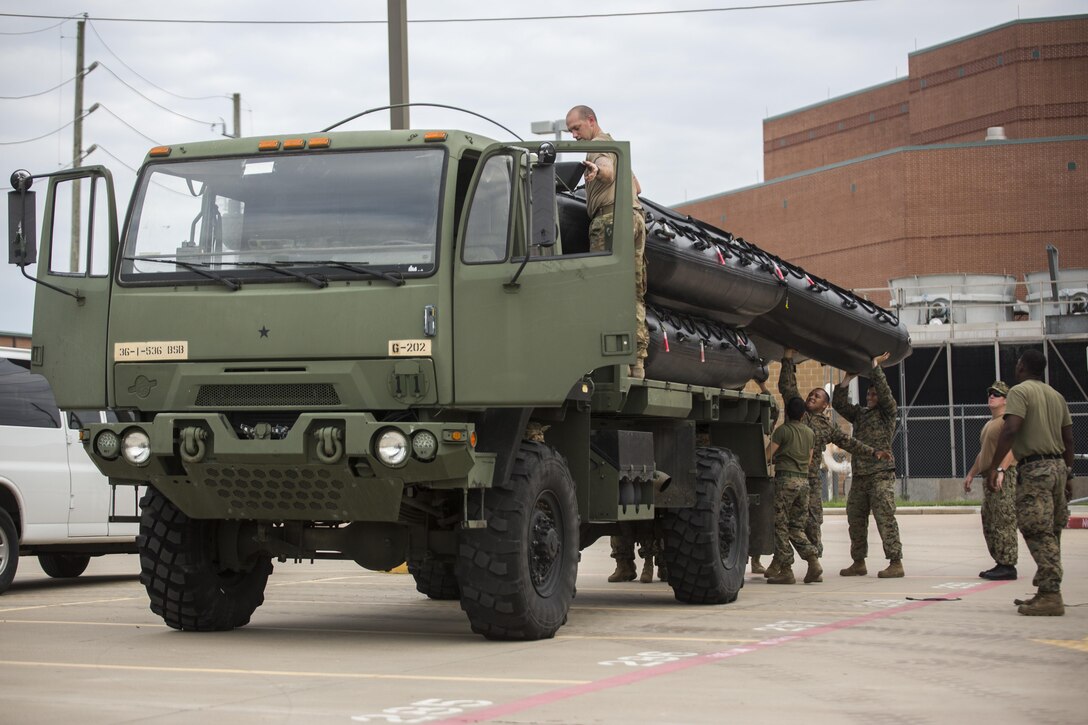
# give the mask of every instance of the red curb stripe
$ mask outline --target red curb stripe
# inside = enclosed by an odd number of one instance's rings
[[[750,644],[685,659],[587,683],[558,689],[444,720],[434,721],[438,725],[483,722],[562,700],[631,684],[696,667],[845,629],[935,604],[941,600],[914,601],[898,607],[882,610]],[[968,589],[957,591],[961,595],[976,594],[1008,583],[1003,580],[978,584]]]

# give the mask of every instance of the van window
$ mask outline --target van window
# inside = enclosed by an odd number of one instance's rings
[[[59,428],[61,424],[60,413],[48,383],[42,376],[31,373],[9,360],[0,358],[0,425],[49,428]]]

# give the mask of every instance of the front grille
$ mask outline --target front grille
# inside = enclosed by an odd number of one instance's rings
[[[345,495],[349,486],[350,475],[340,469],[331,469],[327,466],[302,464],[288,469],[254,466],[209,466],[204,469],[203,483],[210,488],[229,505],[233,513],[258,518],[295,518],[300,517],[342,519]]]
[[[333,385],[328,383],[300,384],[211,384],[201,385],[194,404],[201,407],[273,407],[298,406],[337,406],[341,402]]]

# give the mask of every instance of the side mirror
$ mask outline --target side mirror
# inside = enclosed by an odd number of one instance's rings
[[[33,264],[37,261],[36,228],[36,209],[35,192],[29,191],[32,181],[32,175],[24,170],[18,170],[11,175],[11,184],[15,191],[8,192],[9,220],[9,263],[23,267]]]

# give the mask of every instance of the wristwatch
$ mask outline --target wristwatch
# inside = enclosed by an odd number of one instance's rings
[[[1002,467],[998,467],[996,470],[997,473],[1002,473],[1006,472],[1006,469]]]

